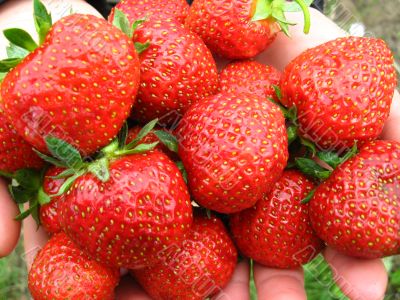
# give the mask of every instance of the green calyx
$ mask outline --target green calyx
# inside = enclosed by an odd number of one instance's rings
[[[14,68],[31,52],[32,52],[39,47],[39,45],[43,44],[48,33],[52,25],[52,18],[43,3],[39,0],[33,0],[34,12],[33,16],[36,30],[38,35],[39,43],[38,45],[30,34],[23,29],[13,28],[7,29],[3,31],[5,38],[9,41],[9,45],[7,48],[7,54],[8,58],[4,60],[0,60],[0,83],[9,71]]]
[[[302,11],[304,16],[304,33],[309,33],[310,27],[311,22],[310,17],[309,7],[313,1],[311,0],[296,0],[293,2],[288,2],[284,0],[257,0],[256,8],[253,16],[252,17],[252,21],[268,20],[269,19],[275,20],[279,25],[282,31],[289,37],[289,27],[296,24],[287,21],[285,14],[287,12]]]

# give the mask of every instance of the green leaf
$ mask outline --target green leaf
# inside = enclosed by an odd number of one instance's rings
[[[343,163],[357,155],[358,151],[357,142],[356,140],[353,146],[341,159],[341,163]]]
[[[212,214],[210,209],[206,209],[206,214],[208,219],[211,219],[212,218]]]
[[[281,100],[282,98],[282,93],[280,87],[276,85],[272,85],[273,88],[278,99]]]
[[[257,21],[266,19],[270,17],[272,13],[272,9],[270,1],[266,0],[257,0],[257,2],[255,12],[251,20],[252,21]]]
[[[51,197],[44,191],[42,186],[41,186],[38,191],[37,197],[38,201],[41,206],[45,205],[51,202]]]
[[[188,177],[187,172],[184,166],[182,161],[178,161],[174,163],[176,164],[176,165],[180,171],[184,180],[187,185],[188,182]]]
[[[292,2],[286,2],[284,7],[284,11],[287,12],[298,12],[302,11],[302,9],[299,4],[294,1],[290,1]],[[311,4],[312,4],[314,0],[303,0],[303,1],[308,8]]]
[[[29,53],[30,52],[26,50],[20,47],[19,47],[12,43],[10,43],[7,47],[6,49],[8,58],[25,58]]]
[[[0,83],[3,81],[7,74],[8,73],[4,73],[0,72]]]
[[[133,36],[133,28],[130,24],[129,20],[125,14],[120,10],[119,9],[115,9],[113,24],[116,27],[126,34],[128,37],[132,38]]]
[[[135,48],[138,54],[140,54],[149,48],[150,44],[149,42],[144,43],[136,42],[134,43],[135,47]]]
[[[0,170],[0,176],[10,179],[13,179],[14,175],[14,174],[3,171]]]
[[[153,142],[155,143],[147,144],[140,144],[135,147],[132,151],[134,151],[131,153],[141,153],[153,150],[159,143],[160,142]]]
[[[3,31],[4,36],[6,37],[9,42],[17,46],[30,52],[34,51],[38,46],[29,33],[22,29],[16,28],[11,28]]]
[[[288,142],[289,146],[291,144],[296,140],[298,136],[297,131],[298,133],[298,129],[297,126],[293,125],[291,125],[287,128]]]
[[[290,107],[288,110],[286,110],[285,118],[292,122],[296,124],[297,120],[297,107],[295,106]]]
[[[69,168],[78,168],[82,167],[83,163],[82,157],[77,149],[65,141],[52,136],[47,136],[45,139],[48,149],[53,156],[66,164]]]
[[[144,19],[139,19],[135,21],[132,25],[132,33],[134,33],[138,26],[145,22],[146,21],[145,17]]]
[[[34,0],[34,21],[36,30],[39,36],[39,40],[40,46],[44,41],[52,25],[52,18],[50,14],[47,10],[43,3],[39,0]]]
[[[119,148],[123,148],[126,144],[127,139],[129,130],[127,122],[125,122],[122,127],[118,135]]]
[[[21,58],[7,58],[9,59],[0,60],[0,72],[3,73],[7,73],[12,69],[18,65],[22,60]]]
[[[30,191],[25,190],[22,186],[15,186],[9,185],[9,191],[11,196],[15,202],[15,203],[22,204],[27,202],[33,197],[34,197],[36,192]]]
[[[56,179],[63,179],[71,176],[75,174],[76,172],[76,170],[72,169],[66,169],[56,176],[52,176],[49,178]]]
[[[317,150],[315,144],[311,141],[307,139],[303,138],[300,138],[300,141],[302,145],[306,147],[307,150],[311,152],[312,156],[315,156],[317,152]]]
[[[326,163],[330,166],[335,169],[338,165],[340,165],[342,161],[338,154],[334,152],[330,152],[318,152],[317,155],[319,159],[320,159]]]
[[[37,202],[35,204],[31,205],[30,205],[29,209],[28,209],[20,214],[15,218],[15,220],[20,221],[24,220],[26,218],[31,215],[35,218],[36,215],[37,216],[37,211],[39,206]],[[39,219],[36,217],[36,221]],[[35,212],[36,210],[36,214]]]
[[[90,164],[88,168],[88,171],[98,178],[99,180],[103,182],[107,182],[110,178],[109,167],[109,163],[107,158],[103,158]]]
[[[152,131],[158,122],[158,119],[154,119],[145,125],[140,131],[134,140],[129,143],[125,148],[126,149],[131,149],[135,147],[144,137]]]
[[[306,204],[310,202],[314,195],[316,191],[316,189],[313,189],[301,202],[301,204]]]
[[[52,157],[48,156],[33,148],[33,150],[40,158],[49,163],[53,165],[58,167],[62,167],[66,168],[68,167],[64,162],[60,161],[59,160]]]
[[[177,153],[178,151],[178,142],[175,136],[165,131],[161,130],[158,130],[154,131],[154,133],[159,139],[167,148],[173,152]]]
[[[304,26],[303,31],[304,33],[308,34],[310,29],[311,23],[311,18],[310,14],[309,7],[312,4],[313,0],[294,0],[293,2],[287,3],[284,6],[284,10],[285,12],[294,11],[302,11],[304,16]]]
[[[51,198],[60,196],[66,193],[71,187],[76,180],[86,172],[83,170],[81,170],[77,172],[72,176],[68,178],[67,178],[60,188],[57,194],[53,195],[51,195]]]
[[[20,186],[24,188],[24,189],[37,191],[38,189],[41,185],[41,175],[37,170],[31,169],[21,169],[17,171],[16,171],[14,175],[14,179],[17,181]]]
[[[305,174],[314,178],[325,180],[326,179],[330,176],[331,172],[330,171],[325,169],[316,163],[314,160],[306,158],[295,158],[295,163],[298,169]]]

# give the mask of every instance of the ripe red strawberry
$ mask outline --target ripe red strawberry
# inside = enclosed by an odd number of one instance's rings
[[[189,14],[186,20],[186,26],[201,37],[210,49],[213,52],[229,59],[241,59],[254,57],[268,47],[274,40],[278,32],[282,30],[288,34],[288,23],[282,22],[285,18],[284,13],[286,9],[284,1],[244,0],[194,0],[190,9]],[[308,32],[309,20],[307,19],[305,23],[305,32]],[[305,8],[305,15],[308,19],[308,12]]]
[[[51,299],[55,300],[68,299],[100,299],[109,300],[114,299],[114,290],[118,283],[119,279],[119,273],[118,269],[109,269],[92,260],[82,251],[62,232],[53,236],[39,253],[36,257],[29,273],[29,277],[28,281],[30,293],[35,300],[46,300]]]
[[[0,110],[0,170],[7,173],[12,173],[20,169],[29,168],[33,168],[38,169],[43,166],[43,162],[32,149],[32,146],[26,142],[23,138],[18,135],[14,129],[8,122],[5,117],[3,112]]]
[[[266,98],[271,97],[278,101],[273,85],[279,86],[280,82],[281,73],[273,67],[271,66],[264,65],[256,61],[247,60],[245,61],[236,61],[229,64],[220,72],[220,81],[221,91],[237,93],[249,93]]]
[[[270,193],[261,200],[253,207],[232,216],[230,223],[230,227],[236,244],[241,252],[245,255],[266,266],[276,268],[296,268],[310,261],[319,253],[323,246],[322,242],[317,236],[312,228],[309,213],[309,203],[301,205],[301,201],[310,193],[314,186],[304,175],[297,171],[285,171]]]
[[[188,174],[188,184],[195,201],[207,208],[223,213],[233,213],[251,207],[269,191],[284,169],[288,158],[288,144],[284,118],[279,107],[268,100],[254,95],[246,94],[220,93],[205,100],[191,107],[180,122],[176,132],[179,143],[179,155]]]
[[[182,245],[174,245],[164,250],[159,254],[161,262],[153,267],[138,270],[133,272],[135,277],[142,286],[152,298],[157,300],[168,299],[196,299],[201,300],[219,292],[230,280],[236,265],[237,259],[237,252],[222,222],[215,217],[208,218],[204,216],[196,216],[190,233],[184,241]]]
[[[43,44],[30,54],[4,78],[1,90],[5,112],[16,131],[35,147],[43,152],[47,151],[44,139],[48,134],[65,140],[77,147],[81,153],[88,155],[109,143],[116,135],[129,114],[136,95],[139,83],[139,63],[136,51],[130,38],[104,20],[93,16],[74,14],[61,19],[51,28]]]
[[[192,212],[190,198],[185,184],[178,168],[166,155],[158,151],[153,151],[145,153],[130,155],[109,161],[110,179],[104,183],[90,173],[80,176],[75,182],[61,203],[60,210],[60,222],[63,229],[80,247],[98,261],[110,266],[123,267],[134,269],[152,265],[157,261],[157,253],[172,244],[181,242],[192,223]]]
[[[65,180],[64,178],[60,179],[51,178],[57,176],[65,170],[63,168],[55,167],[51,167],[46,173],[44,177],[43,184],[43,189],[45,193],[51,197],[51,202],[40,207],[40,220],[41,224],[48,233],[53,234],[60,232],[61,230],[59,219],[58,209],[60,201],[63,199],[64,195],[59,196],[55,196],[59,191]]]
[[[361,258],[377,258],[392,255],[400,254],[400,203],[399,199],[400,191],[400,143],[388,141],[375,141],[364,144],[358,155],[339,166],[328,179],[318,187],[315,194],[310,203],[310,215],[313,227],[319,236],[330,246],[345,254]]]
[[[130,21],[132,23],[140,19],[148,18],[152,17],[156,18],[172,17],[176,18],[178,22],[183,23],[187,15],[189,10],[189,6],[186,0],[165,0],[161,1],[155,0],[121,0],[112,10],[108,18],[112,22],[114,18],[115,9],[118,9],[125,13]]]
[[[134,35],[134,42],[144,43],[149,42],[151,46],[140,55],[141,67],[141,83],[136,104],[133,110],[133,117],[141,122],[146,123],[156,118],[160,118],[160,122],[164,125],[179,119],[184,112],[193,104],[201,100],[205,97],[214,94],[218,91],[218,75],[215,62],[210,52],[199,37],[188,30],[180,24],[170,18],[161,20],[149,20],[139,26]]]
[[[396,83],[396,76],[393,57],[384,41],[372,38],[358,37],[345,37],[329,42],[306,51],[293,60],[286,68],[282,77],[282,103],[288,107],[296,106],[298,113],[298,120],[300,132],[303,136],[311,140],[323,149],[339,149],[351,147],[355,140],[363,142],[377,138],[381,132],[388,116]]]

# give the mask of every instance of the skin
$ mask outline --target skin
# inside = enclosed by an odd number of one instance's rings
[[[378,259],[372,260],[362,260],[348,257],[328,248],[323,254],[333,271],[335,279],[346,295],[353,299],[374,300],[383,299],[387,284],[387,275],[382,261]],[[292,38],[290,39],[281,34],[270,48],[256,58],[261,62],[272,65],[281,70],[287,65],[289,61],[306,49],[346,34],[315,9],[311,11],[313,25],[309,35],[305,36],[302,32],[302,16],[298,13],[288,14],[288,19],[299,24],[291,29]],[[302,270],[281,270],[264,267],[256,264],[254,268],[255,281],[260,300],[302,300],[307,298],[304,288],[304,278]],[[18,240],[20,224],[12,220],[18,211],[8,195],[4,182],[0,182],[0,243],[0,257],[9,254]],[[215,299],[244,300],[249,299],[249,271],[248,262],[239,263],[231,281],[220,296],[219,294]],[[31,6],[30,0],[14,0],[0,8],[0,29],[8,27],[18,20],[31,20],[29,10]],[[44,245],[48,237],[41,228],[37,231],[32,219],[27,219],[24,223],[25,248],[29,254],[27,263],[30,264],[35,252]],[[397,126],[400,121],[400,95],[396,92],[390,117],[381,137],[400,141],[400,130]],[[129,276],[125,276],[117,290],[117,299],[125,300],[136,299],[145,300],[150,299]],[[81,0],[69,1],[74,4],[74,10],[99,15],[95,10]],[[26,25],[26,29],[32,32],[34,24],[29,22],[17,22],[19,27]],[[0,49],[4,48],[5,42],[0,39]],[[225,62],[220,61],[220,66]]]

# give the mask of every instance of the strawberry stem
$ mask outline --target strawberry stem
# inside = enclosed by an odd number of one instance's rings
[[[304,17],[304,25],[303,32],[306,34],[308,34],[310,30],[311,23],[311,19],[309,10],[307,4],[302,0],[294,0],[300,7],[303,13]]]

